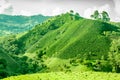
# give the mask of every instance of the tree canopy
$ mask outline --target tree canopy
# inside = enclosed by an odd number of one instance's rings
[[[102,11],[102,13],[98,13],[100,12],[97,10],[94,11],[94,12],[90,17],[96,20],[100,20],[106,22],[110,21],[110,18],[107,12],[106,11]]]

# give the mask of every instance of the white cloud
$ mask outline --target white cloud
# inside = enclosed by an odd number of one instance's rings
[[[53,16],[58,15],[67,11],[62,8],[56,7],[57,8],[52,8],[42,9],[40,10],[39,13],[45,15],[46,16]],[[32,14],[34,14],[38,13],[38,12],[32,12]]]
[[[48,9],[41,9],[43,10],[39,11],[41,15],[42,14],[46,16],[51,16],[52,12],[52,10]],[[34,12],[37,13],[39,12]]]
[[[13,11],[12,5],[6,0],[0,0],[0,14],[11,14]]]
[[[98,11],[102,12],[103,11],[107,11],[108,13],[112,10],[111,9],[109,4],[105,4],[105,5],[98,8]]]
[[[115,4],[115,10],[120,17],[120,0],[113,0]]]
[[[64,11],[60,8],[58,7],[54,9],[53,8],[52,15],[57,15],[62,13]]]
[[[39,12],[42,14],[48,16],[53,16],[58,15],[62,13],[63,13],[63,9],[58,7],[54,8],[48,9],[50,8],[46,9],[43,9]]]
[[[111,9],[109,5],[109,4],[105,4],[105,5],[98,7],[94,6],[96,7],[86,9],[84,12],[84,13],[83,17],[88,18],[90,18],[90,15],[94,13],[95,10],[97,10],[101,13],[103,11],[107,11],[108,13],[112,10]]]
[[[88,18],[90,18],[90,15],[96,10],[95,6],[94,8],[89,8],[84,11],[84,13],[83,17]]]
[[[20,15],[29,16],[33,15],[32,14],[31,12],[23,10],[21,10],[20,13]]]
[[[113,21],[118,22],[120,22],[120,17],[116,17]]]
[[[0,5],[4,5],[6,2],[5,0],[0,0]]]

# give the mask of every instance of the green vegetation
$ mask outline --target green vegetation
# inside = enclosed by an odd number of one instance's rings
[[[49,72],[51,73],[46,73],[36,74],[24,75],[12,77],[3,79],[4,80],[119,80],[120,79],[120,75],[115,73],[110,73],[96,72],[73,72],[69,73],[59,72]]]
[[[51,17],[47,16],[39,15],[32,16],[26,17],[28,16],[13,16],[0,14],[0,36],[2,36],[14,34],[27,31],[31,29],[36,25],[40,23],[41,23]]]
[[[10,76],[17,76],[15,77],[6,78],[5,80],[10,79],[14,80],[21,79],[28,79],[30,80],[34,78],[34,80],[40,79],[41,80],[48,79],[52,80],[56,79],[61,80],[65,79],[66,80],[72,80],[76,79],[89,80],[92,78],[96,80],[100,80],[101,78],[104,80],[108,79],[109,80],[114,80],[120,77],[118,73],[120,73],[120,43],[119,45],[120,37],[120,29],[119,23],[104,21],[106,20],[94,20],[86,19],[82,17],[77,13],[75,13],[72,9],[71,11],[51,18],[42,23],[37,25],[32,29],[27,32],[22,34],[14,35],[9,36],[0,38],[0,68],[0,72],[5,74],[7,75],[3,76],[0,73],[1,78],[7,77]],[[96,12],[97,16],[99,16],[99,12]],[[39,73],[37,74],[32,74],[34,73]],[[23,74],[27,74],[28,75],[23,75]],[[4,69],[2,68],[5,67]],[[116,72],[114,73],[111,72]],[[22,75],[20,76],[17,75]]]
[[[110,20],[110,18],[107,12],[106,11],[102,11],[102,13],[99,13],[97,9],[96,11],[93,11],[95,12],[91,15],[91,19],[92,18],[96,20],[100,20],[105,22],[109,22]]]

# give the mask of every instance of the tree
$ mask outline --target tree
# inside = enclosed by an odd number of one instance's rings
[[[79,17],[80,17],[79,13],[74,14]]]
[[[97,20],[100,19],[100,12],[99,14],[98,10],[95,10],[94,12],[90,17]]]
[[[115,72],[120,73],[120,42],[119,44],[120,40],[120,39],[116,39],[118,40],[113,40],[112,45],[110,48],[110,51],[108,57],[108,61],[112,67],[112,71]]]
[[[70,10],[70,13],[73,14],[75,12],[72,10]]]
[[[79,13],[75,13],[75,20],[78,20],[80,17]]]
[[[7,61],[5,59],[1,58],[0,59],[0,79],[3,78],[7,77],[8,75],[7,71],[6,73]]]
[[[90,17],[96,20],[100,20],[106,22],[110,21],[110,18],[107,12],[106,11],[102,11],[102,13],[98,13],[100,12],[97,10],[94,11],[94,12]]]
[[[106,22],[110,21],[110,18],[107,12],[105,11],[104,11],[100,14],[102,14],[102,19],[105,23]]]
[[[74,12],[75,11],[71,10],[70,11],[71,20],[74,20]]]
[[[0,70],[0,79],[4,78],[8,76],[8,73],[4,70]]]
[[[120,73],[120,54],[117,52],[110,52],[108,56],[108,58],[109,62],[112,67],[112,71],[115,72]]]
[[[3,68],[1,69],[6,69],[7,63],[7,61],[5,59],[1,58],[0,59],[0,69]]]

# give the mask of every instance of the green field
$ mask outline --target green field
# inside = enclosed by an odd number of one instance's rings
[[[109,73],[97,72],[51,72],[49,73],[43,73],[39,74],[39,73],[34,74],[24,75],[16,76],[3,79],[4,80],[119,80],[120,78],[120,74],[113,73]]]

